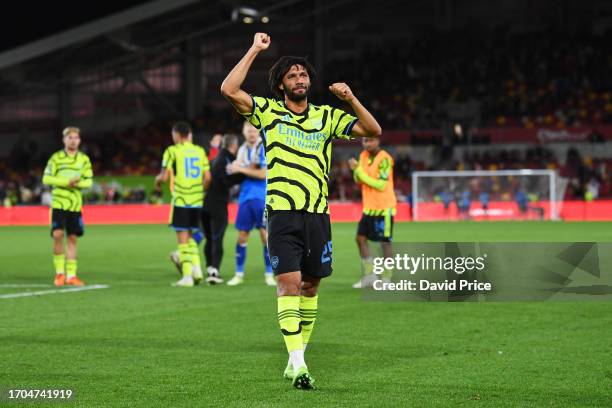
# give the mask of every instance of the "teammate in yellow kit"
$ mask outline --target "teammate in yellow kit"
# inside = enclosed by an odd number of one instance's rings
[[[84,235],[84,227],[82,217],[82,195],[81,190],[92,186],[93,171],[89,157],[79,150],[80,140],[80,129],[75,127],[66,127],[63,132],[63,138],[64,148],[51,156],[45,168],[42,183],[52,187],[51,218],[51,232],[54,242],[53,261],[55,268],[55,286],[67,285],[80,286],[85,284],[77,276],[77,237]],[[64,247],[64,238],[67,234],[66,251]]]
[[[173,285],[184,287],[192,287],[203,279],[198,246],[192,234],[200,230],[201,211],[203,204],[205,192],[210,184],[211,179],[209,162],[205,150],[192,142],[193,136],[191,126],[184,122],[177,122],[172,129],[172,136],[174,143],[164,151],[162,162],[162,168],[155,180],[155,189],[161,189],[161,183],[167,182],[171,174],[173,175],[172,206],[170,217],[170,226],[174,228],[177,236],[179,261],[183,278]]]

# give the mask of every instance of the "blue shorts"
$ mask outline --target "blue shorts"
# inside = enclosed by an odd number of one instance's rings
[[[249,231],[256,227],[258,229],[267,227],[264,219],[265,201],[255,199],[253,200],[248,200],[240,204],[239,206],[235,224],[236,228],[240,231]]]

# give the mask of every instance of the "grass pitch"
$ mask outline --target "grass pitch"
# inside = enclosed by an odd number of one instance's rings
[[[398,303],[364,302],[359,292],[350,287],[360,274],[353,224],[334,224],[334,275],[324,281],[320,292],[319,315],[306,358],[318,388],[312,392],[295,391],[282,376],[287,357],[277,324],[275,289],[264,286],[261,244],[255,233],[250,239],[245,284],[238,287],[173,288],[168,285],[179,277],[167,256],[175,245],[173,232],[165,226],[88,226],[79,246],[79,272],[87,284],[109,284],[108,289],[7,299],[0,298],[0,388],[69,388],[75,390],[75,399],[58,405],[105,407],[243,406],[247,407],[400,406],[555,406],[579,406],[600,407],[612,405],[612,304],[604,302],[512,303]],[[612,223],[505,223],[425,223],[396,225],[394,241],[612,241]],[[46,227],[0,227],[0,295],[28,291],[46,291],[54,288],[5,286],[52,284],[51,241]],[[222,275],[229,279],[233,270],[235,230],[229,226]]]

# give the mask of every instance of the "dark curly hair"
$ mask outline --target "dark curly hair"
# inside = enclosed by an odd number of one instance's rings
[[[279,87],[285,74],[295,65],[300,65],[305,68],[310,78],[311,82],[315,80],[317,75],[315,68],[306,57],[288,56],[283,56],[275,63],[269,71],[269,78],[268,83],[270,89],[275,96],[280,99],[284,99],[284,93]]]

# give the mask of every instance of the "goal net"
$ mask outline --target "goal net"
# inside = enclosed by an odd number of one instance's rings
[[[557,220],[560,213],[562,201],[567,183],[552,170],[533,170],[524,169],[491,171],[478,170],[468,171],[415,171],[412,176],[412,188],[413,220],[418,221],[457,220]]]

